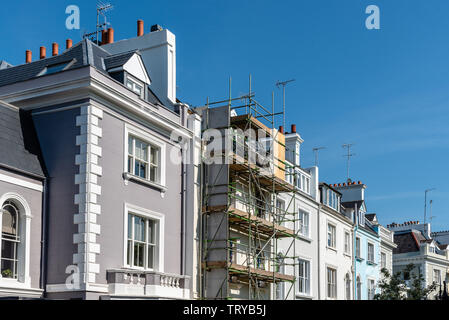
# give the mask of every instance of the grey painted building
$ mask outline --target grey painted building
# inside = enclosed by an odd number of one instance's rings
[[[10,202],[17,207],[4,207],[3,213],[17,209],[19,216],[20,240],[16,257],[19,274],[11,274],[2,255],[2,272],[7,276],[0,279],[0,295],[25,297],[30,296],[54,299],[188,299],[196,296],[196,244],[193,234],[197,229],[199,185],[195,180],[200,166],[200,117],[192,113],[189,107],[176,99],[175,36],[167,30],[155,29],[154,32],[114,43],[110,36],[107,45],[99,46],[88,40],[83,40],[72,47],[69,40],[65,52],[18,66],[0,68],[0,99],[13,106],[0,106],[3,122],[5,113],[13,113],[21,124],[13,127],[32,134],[27,138],[33,150],[25,148],[28,158],[12,153],[0,160],[0,197],[3,207]],[[0,141],[13,135],[2,129]],[[25,162],[25,167],[14,168],[11,164]],[[10,235],[12,228],[4,227],[3,234]],[[8,146],[0,144],[3,152]]]

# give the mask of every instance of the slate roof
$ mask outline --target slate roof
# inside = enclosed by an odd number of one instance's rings
[[[5,166],[9,168],[44,177],[44,168],[41,155],[40,148],[36,135],[34,127],[30,114],[27,112],[0,102],[0,166]]]
[[[106,70],[109,70],[116,67],[122,66],[128,62],[131,57],[136,53],[136,50],[132,51],[131,51],[114,55],[109,57],[105,58],[105,64]]]
[[[0,87],[18,82],[26,81],[35,77],[46,67],[67,62],[74,62],[67,70],[71,70],[90,65],[108,76],[106,64],[106,61],[114,62],[114,64],[118,66],[120,62],[126,63],[123,57],[119,58],[110,55],[111,54],[88,39],[84,39],[71,48],[56,56],[34,61],[30,63],[4,69],[0,69]],[[128,55],[135,54],[130,52],[126,54]]]
[[[357,204],[357,208],[360,208],[364,202],[363,200],[356,200],[358,201],[353,201],[343,202],[341,203],[344,207],[348,209],[356,207],[355,206],[355,204]]]
[[[419,251],[420,245],[418,238],[421,233],[415,230],[410,230],[406,232],[399,232],[394,234],[394,241],[396,245],[397,243],[397,247],[393,249],[393,253],[396,254]]]

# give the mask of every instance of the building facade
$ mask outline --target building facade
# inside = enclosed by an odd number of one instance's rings
[[[394,240],[397,246],[393,252],[393,272],[402,272],[408,264],[414,264],[412,272],[421,274],[424,280],[423,286],[427,287],[433,283],[437,285],[436,290],[430,294],[430,298],[434,298],[442,287],[443,281],[448,281],[449,263],[449,253],[444,236],[440,237],[438,233],[432,233],[430,223],[421,224],[417,221],[411,221],[401,224],[393,223],[387,226],[388,229],[394,231]],[[403,280],[407,282],[411,279],[410,275],[403,274]]]
[[[318,210],[320,203],[320,198],[318,178],[318,167],[306,168],[301,168],[301,145],[303,141],[293,125],[291,132],[285,134],[286,146],[286,167],[287,181],[296,188],[296,192],[283,193],[278,196],[277,207],[287,210],[289,219],[283,225],[295,231],[296,237],[293,244],[289,239],[279,239],[277,252],[283,263],[282,267],[287,274],[295,276],[296,280],[293,287],[281,283],[278,292],[277,299],[302,300],[318,299],[319,284],[318,279],[318,225],[319,221]]]
[[[194,296],[197,245],[193,237],[186,236],[197,230],[198,204],[192,200],[199,197],[199,186],[194,178],[199,166],[200,147],[198,143],[201,118],[190,113],[188,106],[176,100],[175,81],[175,36],[167,30],[152,27],[152,33],[142,34],[143,22],[139,20],[138,37],[114,43],[112,28],[104,32],[100,46],[86,39],[75,45],[68,39],[66,50],[59,54],[57,45],[53,44],[53,55],[47,58],[42,48],[40,60],[31,61],[31,52],[27,52],[27,64],[0,69],[0,99],[16,107],[2,106],[2,113],[9,113],[23,131],[30,127],[36,129],[29,135],[7,132],[24,151],[1,159],[3,220],[2,246],[17,247],[19,254],[15,256],[2,254],[2,292],[10,296],[30,296],[62,299],[118,299],[122,298],[165,299],[188,299]],[[44,247],[41,253],[41,239]]]

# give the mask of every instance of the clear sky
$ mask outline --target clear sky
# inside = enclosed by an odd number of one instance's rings
[[[344,182],[346,178],[346,165],[342,143],[354,143],[350,175],[353,180],[360,180],[367,185],[366,195],[368,211],[377,213],[382,224],[423,219],[425,188],[436,187],[428,196],[433,200],[433,230],[449,230],[449,177],[448,173],[449,131],[449,0],[338,0],[250,1],[246,0],[156,1],[113,0],[114,10],[107,15],[114,29],[116,40],[136,36],[136,19],[145,19],[145,32],[156,23],[172,31],[177,36],[177,77],[179,98],[192,105],[204,104],[208,95],[212,100],[228,96],[228,77],[233,79],[233,95],[247,93],[249,73],[253,78],[253,88],[259,101],[271,106],[271,92],[275,90],[277,110],[281,108],[281,91],[274,86],[277,80],[297,79],[287,87],[287,126],[294,122],[304,140],[302,164],[305,168],[314,164],[312,147],[325,146],[319,157],[320,180],[330,183]],[[96,23],[96,0],[55,1],[4,1],[0,13],[0,58],[16,65],[24,62],[26,49],[31,49],[36,60],[41,44],[51,49],[51,43],[57,41],[63,49],[66,37],[79,42],[84,31],[93,31]],[[67,30],[65,8],[71,4],[79,5],[81,12],[81,30]],[[365,25],[365,8],[372,3],[380,8],[380,30],[366,30]]]

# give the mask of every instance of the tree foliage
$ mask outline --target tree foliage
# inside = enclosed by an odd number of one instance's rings
[[[430,285],[426,287],[424,285],[424,276],[419,272],[413,272],[414,264],[408,264],[402,271],[391,274],[386,268],[382,268],[381,272],[384,278],[379,282],[378,287],[380,288],[381,292],[375,295],[373,299],[380,300],[424,300],[428,299],[430,294],[437,288],[437,284],[434,282]],[[410,278],[407,282],[405,278]]]

